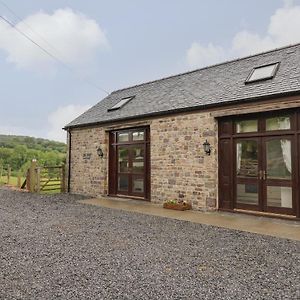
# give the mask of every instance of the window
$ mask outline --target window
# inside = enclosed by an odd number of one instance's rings
[[[235,122],[236,126],[236,133],[244,133],[253,132],[257,132],[258,128],[258,121],[256,120],[240,120],[242,121],[237,121]]]
[[[271,64],[254,68],[249,75],[245,82],[246,83],[254,82],[257,81],[270,79],[274,77],[279,65],[279,63],[273,63],[275,64]]]
[[[116,110],[121,108],[136,96],[131,96],[129,97],[123,98],[117,103],[115,105],[108,109],[108,111],[111,111]]]
[[[280,130],[287,130],[291,129],[291,120],[290,116],[277,116],[279,117],[274,117],[266,119],[266,129],[267,131]]]
[[[133,141],[137,141],[144,140],[144,131],[135,131],[137,132],[133,132]]]
[[[130,129],[126,130],[123,130],[119,132],[117,132],[117,142],[120,143],[134,142],[145,141],[146,137],[145,129]]]
[[[118,139],[117,137],[118,142],[128,142],[129,140],[129,132],[126,132],[122,133],[118,133]]]

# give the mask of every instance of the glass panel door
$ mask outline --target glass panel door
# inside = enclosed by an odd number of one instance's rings
[[[116,195],[120,195],[137,197],[144,200],[150,200],[150,173],[149,175],[150,167],[150,154],[149,127],[139,127],[137,128],[122,129],[109,132],[109,141],[110,145],[109,152],[109,195],[113,196]]]
[[[263,186],[264,192],[264,206],[266,211],[278,213],[286,213],[293,212],[293,158],[292,153],[293,141],[292,137],[280,136],[282,137],[268,137],[263,139],[264,159],[263,168],[264,166]]]
[[[132,171],[135,173],[139,173],[143,174],[144,172],[144,147],[142,146],[136,146],[132,148]]]
[[[118,192],[124,193],[128,193],[129,189],[129,150],[127,146],[119,146],[118,149],[117,159],[118,159],[117,163],[118,167],[117,166],[118,179],[117,183],[118,182],[117,186]]]
[[[118,178],[117,191],[121,194],[140,196],[143,196],[145,191],[145,146],[136,144],[137,145],[126,145],[118,146],[117,165],[118,175],[117,173]]]
[[[300,216],[300,208],[298,188],[300,179],[300,161],[299,157],[300,141],[300,109],[297,113],[290,110],[279,112],[272,112],[245,116],[245,119],[241,116],[230,118],[226,117],[220,124],[220,129],[219,133],[221,145],[228,143],[228,148],[233,154],[227,155],[222,154],[223,149],[219,148],[220,152],[220,156],[221,166],[226,166],[223,160],[222,155],[228,159],[233,155],[234,158],[226,175],[222,168],[219,174],[221,185],[219,193],[229,191],[230,197],[221,197],[222,208],[230,209],[253,210],[278,214]],[[223,124],[227,124],[228,130],[222,132]]]
[[[250,138],[240,139],[236,141],[236,157],[235,168],[236,172],[235,199],[235,208],[264,211],[274,213],[291,214],[295,214],[293,176],[293,160],[292,151],[294,144],[293,137],[289,136],[276,136],[272,137]]]
[[[138,195],[144,194],[145,172],[145,149],[144,145],[135,145],[131,147],[131,170],[132,178],[131,176],[132,184],[131,183],[132,190],[132,194],[135,195],[140,196]]]
[[[260,198],[259,194],[260,190],[259,181],[259,139],[254,138],[245,139],[236,141],[236,162],[235,166],[236,170],[236,208],[259,210]]]

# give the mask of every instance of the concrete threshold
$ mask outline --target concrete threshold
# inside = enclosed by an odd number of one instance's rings
[[[295,221],[275,219],[264,217],[247,215],[238,213],[216,212],[184,211],[178,211],[162,208],[162,204],[155,204],[148,202],[138,200],[115,198],[106,198],[104,197],[77,201],[83,204],[86,204],[121,210],[162,217],[209,225],[248,232],[288,239],[300,241],[300,222]]]

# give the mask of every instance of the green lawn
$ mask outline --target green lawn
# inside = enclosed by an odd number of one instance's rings
[[[49,184],[54,185],[55,183],[55,186],[45,186],[41,192],[43,194],[51,194],[60,193],[60,180],[57,180],[49,182]],[[18,187],[18,178],[15,176],[11,176],[10,178],[9,185],[13,186]],[[4,176],[0,177],[0,186],[8,184],[7,180],[7,176]],[[21,177],[21,185],[22,185],[25,179],[25,177]]]
[[[11,176],[10,179],[9,183],[8,183],[7,176],[4,176],[0,177],[0,185],[3,185],[7,184],[14,186],[16,186],[17,188],[18,182],[18,178],[15,176]],[[22,185],[25,179],[25,177],[21,177],[21,183]]]

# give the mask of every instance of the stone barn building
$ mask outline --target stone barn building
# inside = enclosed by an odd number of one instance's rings
[[[94,196],[126,197],[160,203],[171,199],[191,201],[194,209],[210,210],[214,209],[282,216],[295,219],[300,217],[300,44],[298,44],[255,55],[114,91],[100,102],[77,118],[65,127],[68,133],[69,192]]]

